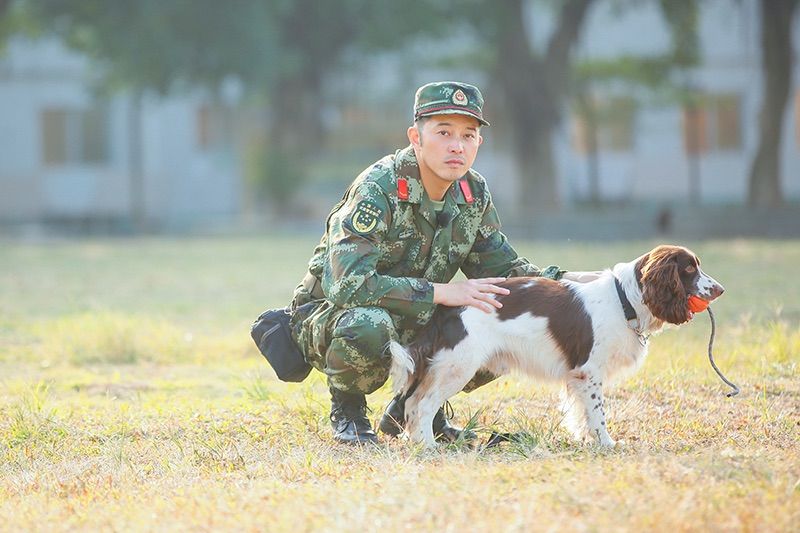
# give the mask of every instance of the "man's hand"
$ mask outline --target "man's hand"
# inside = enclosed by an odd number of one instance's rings
[[[475,307],[488,313],[495,308],[500,309],[503,305],[493,298],[493,294],[507,295],[511,292],[507,289],[493,285],[507,279],[499,277],[496,278],[487,278],[473,279],[445,284],[433,283],[434,291],[434,303],[453,307],[465,305]]]

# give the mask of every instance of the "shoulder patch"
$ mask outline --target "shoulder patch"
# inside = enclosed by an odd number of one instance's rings
[[[371,233],[377,228],[378,222],[384,211],[373,202],[366,200],[362,200],[357,206],[351,217],[351,224],[354,231],[362,235],[366,235]]]

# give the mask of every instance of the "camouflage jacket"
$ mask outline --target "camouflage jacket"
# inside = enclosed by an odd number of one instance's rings
[[[500,222],[484,178],[472,169],[449,188],[444,198],[444,207],[439,214],[424,190],[413,148],[409,146],[376,162],[358,176],[327,218],[326,230],[309,263],[308,275],[295,291],[294,307],[323,296],[338,307],[375,306],[384,308],[397,318],[396,325],[405,328],[415,328],[427,323],[435,308],[432,283],[448,283],[460,268],[468,278],[540,275],[539,269],[516,253],[500,229]]]

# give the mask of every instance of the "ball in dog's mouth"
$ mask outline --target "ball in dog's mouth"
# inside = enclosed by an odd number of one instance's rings
[[[695,295],[691,295],[688,299],[688,309],[693,313],[697,313],[702,312],[706,310],[710,303],[710,302],[699,297]]]

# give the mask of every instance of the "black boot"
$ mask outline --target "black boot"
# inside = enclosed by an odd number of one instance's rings
[[[351,394],[330,388],[332,405],[330,417],[334,434],[334,440],[341,443],[352,444],[377,443],[377,437],[366,414],[367,406],[365,396],[361,394]]]
[[[402,433],[404,428],[405,420],[404,406],[405,400],[401,395],[396,395],[387,406],[385,411],[379,422],[378,427],[380,431],[395,438]]]
[[[382,432],[395,437],[402,433],[405,423],[405,415],[404,410],[405,399],[400,395],[394,397],[388,405],[379,423],[379,428]],[[448,442],[453,442],[463,435],[465,439],[470,440],[474,439],[478,436],[474,432],[461,429],[450,424],[449,419],[443,406],[439,409],[435,415],[432,423],[432,427],[434,435],[437,440]]]
[[[450,424],[450,419],[453,414],[449,402],[446,402],[444,406],[440,407],[433,419],[432,426],[435,437],[437,440],[445,442],[454,442],[461,438],[465,440],[473,440],[477,438],[476,433],[470,430],[459,428]],[[449,416],[446,412],[445,407],[450,411]]]

